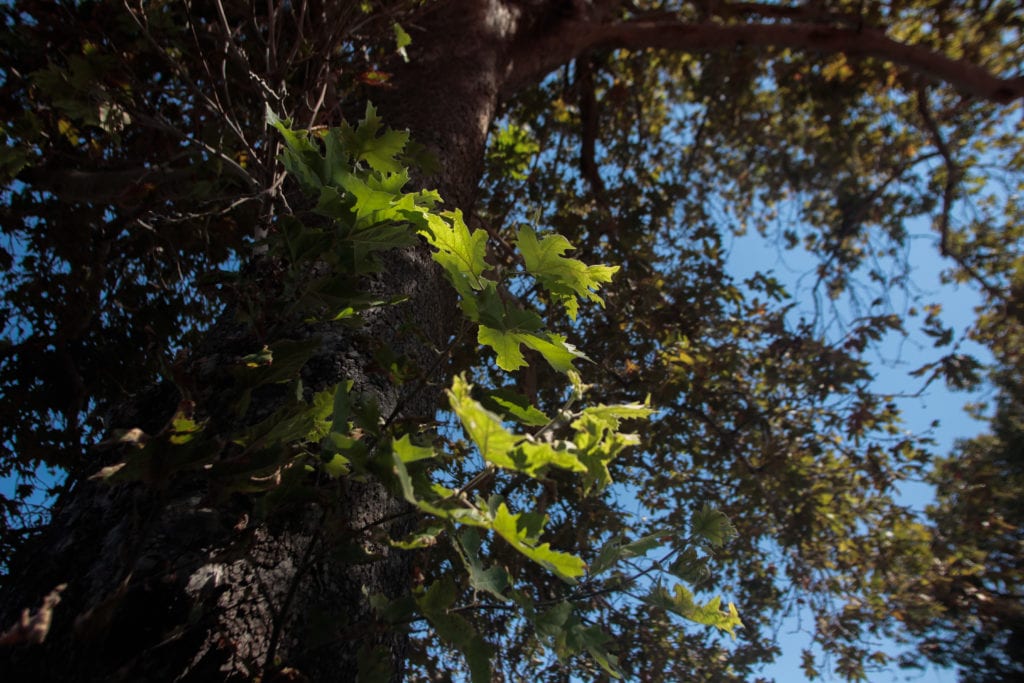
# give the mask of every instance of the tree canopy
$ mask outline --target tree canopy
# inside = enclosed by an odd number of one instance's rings
[[[65,524],[88,491],[152,491],[153,505],[170,510],[194,490],[193,508],[230,515],[238,536],[223,553],[239,553],[298,518],[308,531],[292,558],[302,569],[326,557],[366,590],[361,610],[288,615],[304,589],[281,586],[265,646],[238,647],[235,674],[294,681],[314,653],[345,649],[363,680],[750,680],[778,654],[777,625],[789,613],[814,615],[804,672],[865,681],[878,667],[957,665],[964,680],[1015,680],[1024,672],[1022,386],[1024,151],[1024,14],[1015,0],[827,0],[815,3],[652,1],[123,2],[18,0],[1,8],[0,205],[0,474],[13,485],[0,493],[3,602],[47,616],[3,634],[20,658],[54,629],[51,640],[110,628],[136,593],[174,572],[127,560],[95,597],[62,588],[66,608],[24,588],[51,526]],[[874,392],[875,354],[885,339],[921,329],[942,356],[907,373],[908,395],[941,381],[958,390],[992,382],[989,431],[939,453],[927,434],[908,434],[896,398]],[[817,256],[810,301],[796,300],[769,267],[740,282],[728,273],[731,238],[754,230],[781,250],[805,250]],[[936,248],[945,260],[944,283],[977,288],[984,300],[970,329],[953,329],[908,271],[909,249]],[[926,514],[900,504],[899,485],[925,479],[937,492]],[[199,623],[176,630],[140,627],[139,651],[156,652]],[[391,507],[351,509],[375,485]],[[965,339],[989,348],[991,366],[963,350]],[[193,611],[217,598],[195,589]],[[902,654],[877,645],[883,637],[907,646]],[[392,585],[373,589],[378,564]]]

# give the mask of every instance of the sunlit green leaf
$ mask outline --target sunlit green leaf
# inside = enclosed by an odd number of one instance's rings
[[[575,583],[577,578],[585,573],[585,563],[578,557],[571,554],[553,550],[548,543],[537,544],[530,540],[528,531],[519,524],[521,514],[512,514],[504,503],[501,503],[494,516],[493,527],[496,532],[518,551],[547,569],[568,583]]]
[[[519,230],[517,244],[522,253],[527,271],[536,277],[548,290],[562,301],[570,317],[575,321],[578,310],[577,297],[590,300],[603,305],[603,301],[596,293],[602,284],[611,282],[612,277],[619,267],[598,265],[588,266],[576,259],[567,258],[562,255],[573,248],[567,239],[557,234],[549,235],[538,241],[537,236],[532,228],[526,226]]]

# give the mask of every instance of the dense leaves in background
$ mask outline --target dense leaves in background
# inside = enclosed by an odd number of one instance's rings
[[[570,470],[477,478],[479,458],[446,459],[440,483],[503,496],[510,506],[548,514],[545,542],[583,557],[591,571],[569,590],[546,565],[469,533],[417,544],[410,586],[433,631],[414,623],[408,666],[413,677],[478,668],[483,652],[506,680],[596,679],[619,667],[627,680],[748,680],[778,653],[775,637],[783,615],[809,615],[817,648],[803,659],[808,677],[826,668],[854,681],[894,662],[881,637],[907,639],[906,666],[929,660],[962,666],[965,680],[1013,680],[1021,669],[1022,579],[1021,343],[1022,124],[1020,100],[996,103],[935,82],[930,71],[859,53],[813,52],[747,38],[683,50],[632,50],[598,46],[508,93],[491,127],[483,179],[470,224],[489,236],[488,266],[503,300],[534,309],[594,363],[577,362],[593,404],[624,404],[648,397],[658,411],[641,430],[642,443],[611,460],[605,490]],[[107,416],[161,377],[174,379],[176,350],[194,345],[224,305],[238,306],[231,272],[249,258],[249,246],[302,201],[278,162],[281,146],[263,114],[268,107],[303,128],[322,128],[362,114],[367,100],[390,98],[390,71],[413,59],[431,3],[158,3],[132,15],[119,2],[23,2],[4,8],[2,110],[2,266],[4,331],[0,349],[0,473],[24,483],[14,498],[4,498],[2,550],[8,557],[37,520],[24,502],[40,465],[90,475]],[[1019,76],[1024,20],[1017,2],[829,2],[809,7],[748,3],[658,2],[598,3],[612,20],[704,22],[720,27],[819,24],[844,30],[866,27],[1006,77]],[[926,437],[906,434],[895,399],[872,392],[872,360],[881,340],[921,327],[941,355],[907,379],[910,394],[937,380],[958,388],[976,385],[984,369],[960,347],[969,336],[993,350],[997,395],[991,434],[963,442],[946,458],[933,453]],[[521,368],[474,333],[452,331],[450,371],[505,390],[488,409],[564,440],[572,430],[556,421],[567,401],[564,377],[530,349]],[[725,272],[732,235],[755,230],[785,249],[803,247],[819,257],[808,300],[796,301],[768,270],[738,282]],[[908,271],[907,254],[932,242],[948,260],[947,279],[979,288],[986,300],[975,329],[947,329],[939,302],[921,296]],[[582,263],[621,267],[591,298],[524,274],[540,269],[523,247],[525,228],[568,239]],[[744,623],[734,644],[712,629],[684,627],[672,615],[695,616],[689,597],[672,593],[674,575],[706,600],[719,594],[736,603]],[[899,483],[924,478],[937,487],[927,518],[896,503]],[[541,33],[589,3],[523,2]],[[469,453],[470,444],[449,424],[438,436],[452,454]],[[402,377],[402,359],[379,358],[380,376]],[[380,606],[401,627],[403,605]],[[536,414],[506,399],[528,397]]]
[[[999,385],[1020,374],[1007,355],[1017,346],[1002,337],[1018,327],[1015,278],[1020,266],[1021,110],[971,101],[875,60],[824,59],[783,51],[765,54],[741,48],[705,56],[604,51],[576,61],[510,104],[492,142],[491,171],[496,177],[482,208],[498,232],[540,205],[552,227],[624,269],[610,286],[601,322],[580,329],[587,354],[603,361],[598,391],[621,397],[643,387],[666,411],[646,435],[648,449],[616,461],[617,475],[641,493],[589,508],[564,506],[576,529],[594,529],[615,510],[643,510],[651,527],[678,525],[691,507],[709,501],[730,515],[739,536],[717,555],[706,586],[737,599],[745,619],[742,643],[725,657],[712,633],[694,656],[660,661],[666,679],[744,680],[771,653],[781,614],[813,614],[815,636],[835,673],[855,680],[894,663],[878,637],[931,632],[901,664],[960,663],[966,676],[1014,678],[1024,597],[1021,591],[1020,451],[1004,441],[1015,401],[1006,386],[994,426],[1000,437],[965,444],[933,468],[929,440],[906,433],[893,397],[871,393],[871,350],[882,338],[920,328],[943,352],[925,368],[908,356],[908,395],[938,380],[963,389],[980,380],[979,361],[959,351],[969,336],[996,349]],[[944,327],[940,303],[918,295],[907,264],[913,234],[931,223],[934,243],[949,260],[948,279],[981,287],[989,312],[974,331]],[[725,275],[731,233],[757,230],[784,249],[800,246],[821,257],[808,288],[812,301],[794,301],[768,271],[738,283]],[[891,32],[989,55],[992,64],[1019,69],[1017,55],[960,42],[999,34],[1000,26],[966,19],[969,9],[908,7]],[[630,661],[647,661],[675,636],[640,606],[620,627],[632,632]],[[899,483],[926,478],[939,488],[939,503],[926,520],[895,502]],[[1023,17],[1008,5],[989,14],[1018,27]],[[686,633],[671,652],[695,649],[701,634]],[[819,668],[808,650],[804,671],[812,677]],[[778,262],[768,251],[765,269]]]

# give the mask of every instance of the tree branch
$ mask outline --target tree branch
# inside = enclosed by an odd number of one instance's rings
[[[643,19],[601,24],[570,22],[530,43],[531,58],[524,49],[518,52],[506,89],[513,91],[567,61],[590,50],[599,48],[660,49],[692,53],[726,50],[743,46],[769,48],[780,48],[885,60],[939,82],[947,83],[964,94],[1003,104],[1024,97],[1024,76],[1001,78],[974,63],[953,59],[924,46],[904,44],[885,35],[884,31],[875,28],[837,26],[825,23],[754,23],[730,25],[711,23],[685,23],[674,20],[648,20]]]
[[[930,109],[927,98],[927,94],[922,88],[915,94],[918,112],[932,140],[946,167],[946,176],[943,193],[943,205],[937,220],[940,236],[940,252],[942,256],[951,258],[992,297],[993,301],[1002,301],[1006,299],[1005,294],[985,278],[952,243],[950,236],[950,217],[956,196],[956,190],[962,180],[963,172]]]
[[[579,104],[581,124],[580,173],[589,184],[592,193],[599,203],[605,203],[606,191],[596,159],[596,142],[599,136],[598,108],[595,94],[592,68],[588,58],[583,57],[576,59],[577,85],[579,92]]]
[[[840,53],[850,56],[872,57],[888,61],[938,81],[947,83],[966,94],[1000,103],[1007,103],[1024,96],[1024,77],[1002,79],[991,74],[984,68],[968,62],[949,58],[925,47],[901,43],[886,36],[883,31],[869,28],[862,29],[827,26],[812,23],[779,25],[755,24],[725,26],[713,24],[688,25],[677,23],[626,22],[602,27],[595,32],[595,46],[638,48],[660,48],[692,52],[725,49],[743,46],[785,48],[819,52],[827,54]]]

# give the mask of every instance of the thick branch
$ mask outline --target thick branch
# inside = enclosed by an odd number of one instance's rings
[[[946,167],[946,181],[944,185],[942,209],[937,221],[940,233],[940,252],[943,256],[951,258],[981,286],[994,301],[1005,300],[1005,294],[989,281],[971,265],[958,248],[953,247],[950,237],[950,221],[956,190],[962,178],[963,172],[932,113],[927,100],[927,95],[923,90],[919,90],[916,95],[918,111]]]
[[[965,61],[955,60],[924,47],[904,44],[887,37],[884,32],[874,29],[839,28],[812,24],[722,26],[711,24],[693,25],[631,22],[602,27],[597,32],[595,44],[611,47],[642,48],[660,48],[692,52],[723,49],[744,46],[784,48],[879,58],[910,69],[935,80],[947,83],[964,93],[1000,103],[1007,103],[1024,96],[1024,77],[1000,79],[979,66]]]
[[[67,202],[83,202],[104,203],[118,201],[148,185],[164,187],[181,183],[196,176],[196,169],[192,167],[173,167],[162,165],[118,170],[82,170],[75,168],[55,168],[31,167],[19,173],[18,180],[27,183],[34,189],[51,193],[59,200]],[[251,180],[247,174],[246,179]]]
[[[596,143],[599,133],[598,108],[594,88],[593,76],[591,66],[586,57],[576,60],[577,78],[577,86],[579,90],[579,100],[581,127],[580,172],[589,184],[592,192],[599,202],[603,202],[606,190],[596,160]]]
[[[965,94],[1004,104],[1024,97],[1024,76],[1003,79],[972,63],[953,59],[925,47],[905,44],[889,38],[883,31],[871,28],[843,27],[817,23],[723,25],[711,23],[688,23],[660,20],[636,20],[596,25],[570,21],[532,45],[534,59],[520,53],[507,87],[514,90],[578,55],[595,48],[660,49],[687,52],[705,52],[731,49],[742,46],[788,49],[874,58],[888,61],[934,80],[948,84]]]

